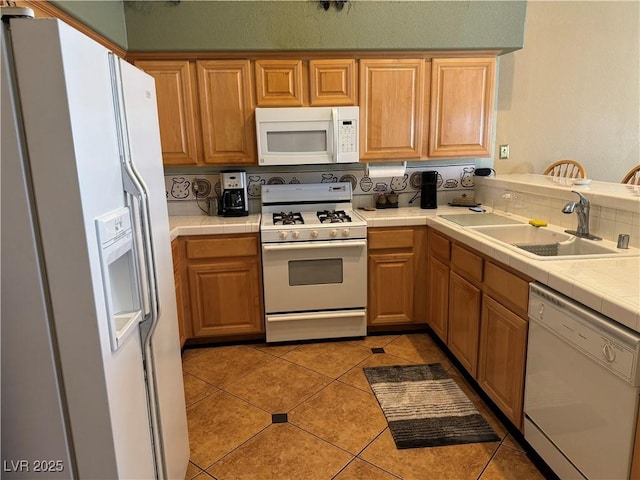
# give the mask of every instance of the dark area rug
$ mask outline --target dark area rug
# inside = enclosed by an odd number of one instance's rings
[[[499,441],[500,439],[480,414],[473,404],[439,363],[424,365],[365,367],[363,370],[386,418],[395,443],[398,449],[439,446],[469,443]]]

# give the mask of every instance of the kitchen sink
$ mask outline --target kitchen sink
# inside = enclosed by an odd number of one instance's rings
[[[560,260],[564,259],[614,257],[638,255],[638,249],[618,249],[614,243],[609,241],[597,241],[580,238],[564,232],[544,227],[536,227],[529,225],[522,224],[520,225],[499,225],[467,227],[471,230],[511,248],[528,257],[543,260]]]

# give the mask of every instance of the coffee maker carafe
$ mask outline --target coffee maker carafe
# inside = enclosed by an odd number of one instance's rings
[[[246,172],[241,170],[227,170],[220,172],[221,194],[218,204],[218,215],[227,217],[242,216],[248,215],[248,202],[247,191]]]

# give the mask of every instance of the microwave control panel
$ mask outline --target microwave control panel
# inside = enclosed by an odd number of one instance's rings
[[[339,130],[338,134],[339,142],[339,153],[352,153],[357,151],[357,126],[355,120],[341,120],[339,123]]]

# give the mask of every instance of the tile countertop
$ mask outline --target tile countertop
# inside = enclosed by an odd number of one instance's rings
[[[417,207],[404,207],[371,211],[357,210],[357,214],[366,219],[369,227],[381,227],[427,225],[515,269],[640,333],[640,256],[619,258],[602,258],[571,260],[539,260],[528,258],[483,237],[471,230],[439,217],[446,214],[469,213],[467,208],[442,206],[437,209],[421,209]],[[239,233],[259,232],[260,214],[252,214],[247,217],[231,218],[200,216],[170,216],[171,240],[180,235]],[[527,218],[520,218],[523,222],[527,223]]]
[[[169,216],[170,238],[172,240],[181,235],[197,235],[220,234],[254,233],[259,232],[260,218],[260,214],[252,214],[242,217],[226,217],[199,215],[193,216]]]

